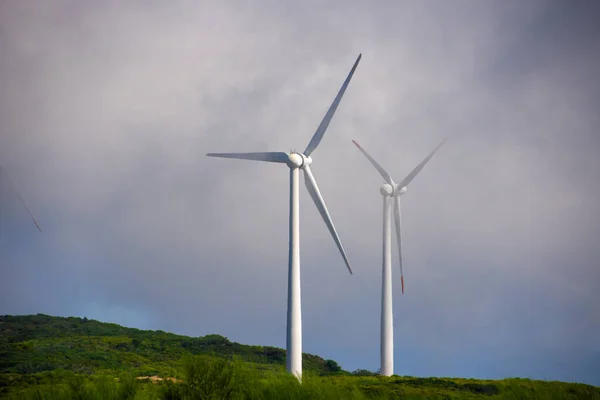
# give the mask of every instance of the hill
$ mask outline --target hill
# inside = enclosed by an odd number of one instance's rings
[[[254,398],[379,398],[452,399],[467,398],[514,399],[529,398],[552,399],[600,399],[600,389],[589,385],[512,379],[499,381],[402,377],[380,377],[368,371],[361,370],[351,373],[342,370],[336,362],[310,354],[302,354],[305,373],[301,387],[285,373],[285,350],[275,347],[242,345],[219,335],[210,335],[194,338],[158,331],[140,330],[83,318],[65,318],[38,314],[23,316],[0,316],[0,397],[26,399],[62,399],[81,398],[115,399]],[[145,381],[134,378],[151,377]]]
[[[279,366],[285,365],[286,351],[280,348],[265,346],[251,346],[232,342],[223,336],[214,334],[195,338],[158,331],[140,330],[83,318],[70,317],[66,318],[39,314],[23,316],[0,316],[0,373],[12,373],[25,374],[62,369],[85,373],[98,369],[123,369],[132,370],[142,373],[157,374],[163,371],[169,371],[168,366],[174,367],[183,356],[201,354],[232,359],[235,356],[247,362]],[[324,374],[336,372],[342,370],[334,360],[327,360],[315,355],[304,353],[303,358],[304,369],[310,372]]]

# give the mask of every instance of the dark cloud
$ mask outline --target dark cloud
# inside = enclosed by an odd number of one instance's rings
[[[3,4],[0,16],[0,88],[0,157],[41,221],[44,234],[38,235],[17,207],[3,225],[12,233],[3,237],[0,313],[38,313],[87,316],[133,326],[196,335],[218,332],[240,342],[285,346],[288,172],[283,166],[206,158],[205,152],[304,149],[358,53],[364,57],[314,160],[313,170],[356,273],[350,277],[317,211],[301,186],[301,238],[304,350],[338,360],[345,369],[378,369],[381,223],[380,177],[349,140],[356,139],[399,181],[448,133],[453,136],[411,185],[402,203],[407,293],[401,296],[394,252],[395,367],[397,374],[490,377],[524,376],[600,383],[591,371],[598,362],[597,332],[600,327],[596,238],[600,232],[598,164],[598,56],[592,49],[598,35],[594,2],[501,2],[342,3],[216,2],[203,4],[146,2],[87,4],[68,2]]]

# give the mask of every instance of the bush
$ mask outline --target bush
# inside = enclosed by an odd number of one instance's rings
[[[327,399],[364,399],[368,398],[361,390],[353,386],[349,387],[308,375],[304,376],[301,383],[294,377],[286,373],[280,374],[265,372],[250,367],[238,361],[230,362],[220,359],[212,359],[205,357],[197,356],[187,359],[184,364],[185,376],[182,383],[167,382],[164,386],[160,398],[164,400],[185,400],[200,399],[204,400],[239,399],[286,399],[290,400]],[[380,400],[386,397],[378,396]]]

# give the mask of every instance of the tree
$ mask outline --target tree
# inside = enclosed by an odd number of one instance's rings
[[[337,372],[341,371],[341,367],[339,365],[336,361],[329,359],[325,361],[325,365],[328,370],[332,372]]]

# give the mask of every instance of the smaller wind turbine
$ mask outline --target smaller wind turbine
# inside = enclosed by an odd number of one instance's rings
[[[445,138],[400,184],[396,184],[388,173],[353,139],[353,142],[363,154],[379,172],[385,181],[379,190],[383,197],[383,244],[382,277],[381,322],[381,376],[393,376],[393,326],[391,264],[391,239],[390,200],[394,198],[394,212],[396,233],[399,255],[402,291],[404,295],[404,284],[402,264],[402,257],[400,211],[400,196],[406,193],[408,185],[426,165],[447,139]]]
[[[4,168],[0,164],[0,212],[1,210],[1,198],[3,191],[3,187],[4,179],[11,186],[13,191],[15,192],[21,203],[25,208],[28,212],[33,222],[39,231],[41,232],[41,229],[33,214],[30,209],[27,205],[22,196],[10,178],[8,174]],[[1,212],[0,215],[1,218]]]

